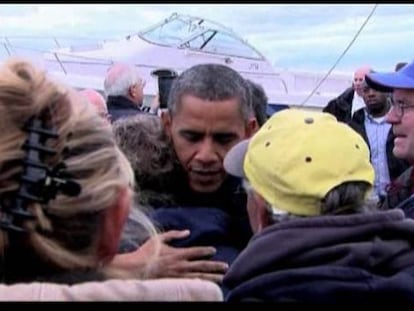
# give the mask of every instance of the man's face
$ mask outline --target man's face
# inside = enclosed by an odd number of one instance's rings
[[[356,93],[360,96],[362,96],[362,85],[365,80],[365,76],[368,72],[369,74],[370,68],[368,67],[364,67],[355,71],[353,81],[353,87]]]
[[[397,109],[393,106],[386,116],[387,122],[391,123],[394,135],[395,135],[393,153],[398,158],[404,159],[412,163],[414,162],[414,93],[414,89],[409,90],[405,89],[395,89],[393,95],[393,100],[395,105],[410,106],[410,107],[403,108],[403,112],[402,116],[398,114],[399,109]]]
[[[244,121],[239,107],[239,103],[237,99],[232,99],[221,101],[211,101],[205,100],[189,95],[183,95],[180,106],[173,117],[169,116],[163,119],[166,131],[171,138],[175,151],[180,162],[187,174],[190,188],[195,191],[207,193],[216,191],[222,184],[226,176],[223,166],[223,159],[231,147],[240,141],[251,136],[256,125],[254,117],[248,122]]]
[[[387,98],[386,94],[375,90],[369,87],[366,83],[367,82],[363,82],[362,87],[362,97],[369,113],[370,114],[374,116],[374,117],[380,114],[384,115],[387,108]]]
[[[143,102],[144,94],[144,88],[146,84],[145,80],[143,80],[141,79],[140,81],[134,84],[130,87],[130,99],[139,106],[141,106]]]

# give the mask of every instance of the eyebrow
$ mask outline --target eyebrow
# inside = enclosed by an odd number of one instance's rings
[[[211,137],[212,136],[216,138],[218,137],[219,138],[226,137],[224,138],[231,137],[238,137],[238,135],[236,133],[232,132],[222,132],[219,131],[211,133]],[[196,135],[205,136],[206,133],[203,131],[194,130],[188,129],[182,129],[178,131],[181,134],[187,134]]]

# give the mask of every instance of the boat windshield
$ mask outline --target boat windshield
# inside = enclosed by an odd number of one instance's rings
[[[242,39],[237,36],[232,30],[221,25],[201,18],[183,15],[173,14],[171,17],[166,19],[161,23],[149,29],[138,34],[141,38],[152,43],[162,45],[201,51],[202,52],[241,57],[256,59],[265,59],[262,55],[250,45]]]

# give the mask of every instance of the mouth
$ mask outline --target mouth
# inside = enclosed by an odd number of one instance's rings
[[[405,140],[406,136],[407,135],[394,135],[394,146],[397,145],[401,144]]]
[[[199,176],[206,177],[212,177],[217,175],[220,174],[220,170],[198,170],[192,169],[191,172],[192,173]]]
[[[406,135],[399,133],[393,132],[394,138],[405,138],[406,136]]]

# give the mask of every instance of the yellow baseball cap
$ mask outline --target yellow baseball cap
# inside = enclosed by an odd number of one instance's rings
[[[295,215],[311,216],[320,214],[320,202],[330,190],[343,183],[354,181],[363,181],[372,185],[374,180],[374,170],[370,162],[370,154],[368,146],[360,135],[347,125],[337,121],[335,117],[327,113],[294,109],[287,109],[273,115],[250,140],[244,141],[233,147],[227,154],[224,160],[224,167],[229,174],[246,178],[255,190],[274,206]]]

